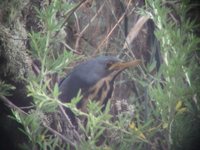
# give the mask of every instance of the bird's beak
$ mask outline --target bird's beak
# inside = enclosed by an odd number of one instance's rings
[[[117,62],[113,64],[109,67],[109,70],[117,70],[121,71],[129,67],[135,67],[140,64],[142,64],[142,61],[139,59],[137,59],[132,61],[126,62]]]

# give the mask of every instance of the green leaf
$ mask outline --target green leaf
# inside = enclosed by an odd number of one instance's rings
[[[10,92],[16,88],[14,86],[10,84],[6,84],[5,82],[0,80],[0,96],[10,96],[11,95]]]
[[[56,99],[59,95],[60,94],[59,89],[58,83],[57,83],[54,85],[53,94]]]

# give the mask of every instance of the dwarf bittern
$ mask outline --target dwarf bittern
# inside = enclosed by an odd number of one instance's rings
[[[62,102],[69,102],[73,99],[72,98],[76,97],[79,91],[81,90],[81,93],[83,97],[77,105],[77,108],[84,112],[87,112],[87,104],[89,100],[97,100],[102,107],[102,111],[104,109],[108,101],[111,97],[113,92],[114,86],[114,81],[117,76],[118,75],[124,70],[129,67],[134,67],[141,63],[141,60],[135,60],[127,62],[123,62],[115,57],[109,56],[101,56],[82,63],[73,69],[71,73],[62,81],[61,82],[59,86],[60,90],[61,93],[59,97]],[[76,120],[74,115],[71,110],[67,109],[66,111],[73,124],[76,124]]]

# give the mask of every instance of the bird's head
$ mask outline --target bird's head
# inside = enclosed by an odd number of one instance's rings
[[[112,56],[99,56],[99,57],[92,59],[81,64],[74,69],[73,74],[81,80],[82,80],[91,85],[95,84],[95,83],[105,77],[109,77],[114,79],[117,75],[125,69],[130,67],[134,67],[140,64],[141,64],[141,60],[136,59],[136,60],[125,62],[124,62],[117,58]]]

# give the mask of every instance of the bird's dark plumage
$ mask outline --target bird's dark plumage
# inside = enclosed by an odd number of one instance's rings
[[[101,105],[105,106],[108,100],[111,97],[113,90],[114,81],[116,77],[119,73],[125,69],[130,66],[135,66],[139,64],[141,60],[136,60],[131,62],[127,62],[127,63],[121,61],[115,57],[109,56],[101,56],[99,57],[98,57],[82,63],[74,68],[65,79],[61,81],[59,85],[59,89],[61,93],[59,97],[59,99],[63,102],[69,102],[73,99],[72,98],[76,97],[80,89],[83,96],[83,97],[81,101],[77,104],[77,108],[85,112],[86,111],[86,106],[89,99],[99,101]],[[75,123],[75,117],[71,111],[67,109],[67,113],[71,119],[72,123]]]

